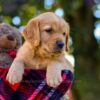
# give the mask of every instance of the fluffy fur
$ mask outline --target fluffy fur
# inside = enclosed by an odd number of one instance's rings
[[[1,23],[0,26],[0,68],[3,67],[1,68],[6,68],[10,67],[13,61],[13,58],[6,52],[9,52],[11,50],[15,50],[17,53],[17,51],[22,44],[22,38],[21,34],[18,30],[17,28],[16,30],[16,28],[9,25],[5,23]]]
[[[46,72],[47,81],[48,85],[54,87],[58,85],[59,85],[62,80],[61,75],[61,71],[65,69],[73,71],[72,65],[71,65],[67,59],[65,59],[64,54],[65,51],[68,50],[68,42],[69,30],[69,26],[67,22],[65,22],[65,20],[55,14],[51,12],[47,12],[47,13],[42,14],[37,17],[30,20],[23,32],[23,35],[25,39],[25,43],[23,45],[19,50],[17,54],[17,56],[11,66],[9,71],[7,75],[7,80],[11,83],[13,84],[21,81],[23,76],[24,70],[24,68],[41,69],[46,69],[47,74]],[[64,44],[63,48],[59,49],[57,46],[57,41],[59,41]]]

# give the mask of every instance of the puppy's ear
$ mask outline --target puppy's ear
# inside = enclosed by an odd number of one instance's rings
[[[66,35],[67,33],[66,38],[66,51],[70,50],[69,49],[69,36],[70,28],[68,23],[66,23],[67,29]]]
[[[31,42],[33,46],[38,46],[40,42],[40,36],[39,27],[39,23],[38,19],[32,19],[32,21],[31,19],[25,28],[22,34],[23,34],[24,38],[30,42]]]

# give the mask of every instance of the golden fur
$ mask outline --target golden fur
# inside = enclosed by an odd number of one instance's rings
[[[41,69],[46,69],[47,71],[46,75],[47,77],[47,84],[53,87],[57,86],[62,80],[61,77],[61,71],[65,69],[73,71],[72,65],[71,65],[67,59],[65,59],[64,54],[65,51],[68,50],[68,41],[69,31],[69,27],[68,23],[66,23],[64,19],[61,18],[55,14],[51,12],[47,12],[47,13],[42,14],[37,17],[30,20],[23,32],[23,35],[25,39],[25,43],[23,45],[19,50],[17,54],[17,56],[12,64],[8,73],[7,76],[8,81],[13,84],[18,82],[22,80],[22,77],[24,72],[24,68]],[[56,42],[59,41],[60,41],[64,43],[64,45],[63,49],[59,50],[56,47]]]

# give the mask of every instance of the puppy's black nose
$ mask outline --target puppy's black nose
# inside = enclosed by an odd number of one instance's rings
[[[59,49],[62,49],[64,45],[65,44],[61,41],[57,41],[56,44]]]
[[[7,39],[11,41],[14,41],[14,37],[11,35],[7,35]]]

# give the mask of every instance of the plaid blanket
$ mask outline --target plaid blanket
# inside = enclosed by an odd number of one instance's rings
[[[5,79],[6,77],[6,75],[9,69],[6,69],[0,68],[0,100],[60,100],[60,99],[67,91],[70,87],[72,83],[73,78],[73,74],[70,71],[66,70],[62,71],[62,78],[63,80],[60,85],[56,88],[49,87],[46,82],[46,74],[45,76],[46,72],[43,70],[34,70],[26,69],[24,73],[23,80],[22,79],[21,83],[16,84],[12,85]]]

